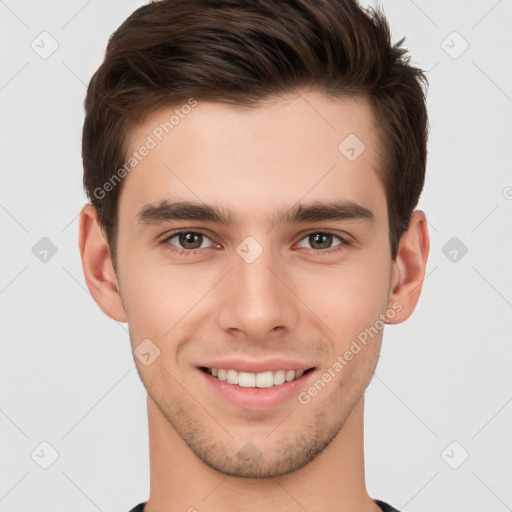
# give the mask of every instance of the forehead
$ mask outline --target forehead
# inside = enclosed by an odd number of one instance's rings
[[[276,97],[253,108],[243,109],[212,102],[185,103],[154,112],[130,132],[127,161],[132,157],[133,168],[127,175],[120,198],[120,212],[129,211],[131,219],[145,205],[174,198],[223,206],[229,204],[230,209],[250,218],[270,218],[269,212],[301,201],[336,201],[341,199],[361,204],[371,210],[380,208],[379,202],[386,199],[377,173],[381,164],[375,121],[369,101],[362,97],[329,98],[317,92],[302,92]]]

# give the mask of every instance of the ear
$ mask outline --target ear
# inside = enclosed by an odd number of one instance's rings
[[[96,210],[92,204],[88,203],[81,209],[79,220],[79,249],[86,283],[92,296],[102,311],[111,318],[120,322],[127,322],[126,314],[119,291],[119,283],[111,261],[110,251],[99,222]]]
[[[396,312],[393,318],[388,318],[387,324],[397,324],[406,320],[413,313],[420,296],[424,278],[430,245],[427,222],[424,212],[416,209],[411,216],[409,227],[400,240],[397,256],[393,264],[391,291],[387,307]]]

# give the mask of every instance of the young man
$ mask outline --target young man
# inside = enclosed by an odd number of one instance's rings
[[[92,78],[87,94],[83,142],[84,183],[91,202],[81,210],[79,244],[87,286],[101,309],[111,318],[128,324],[137,369],[148,394],[151,482],[149,499],[132,511],[290,511],[376,512],[396,509],[368,495],[364,473],[363,430],[364,394],[377,364],[385,323],[403,323],[416,308],[430,248],[425,213],[415,209],[425,178],[427,124],[422,72],[410,65],[400,42],[392,46],[387,22],[380,12],[363,10],[352,0],[252,0],[160,0],[136,10],[110,38],[103,63]]]

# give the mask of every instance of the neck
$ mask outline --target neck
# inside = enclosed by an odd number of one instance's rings
[[[150,450],[150,496],[144,512],[184,511],[233,512],[258,512],[262,510],[290,512],[300,511],[317,512],[326,510],[340,512],[376,512],[381,510],[368,495],[365,484],[363,434],[364,397],[357,402],[343,426],[331,443],[313,460],[298,470],[276,478],[239,478],[226,475],[204,464],[182,440],[152,400],[148,396],[148,411]]]

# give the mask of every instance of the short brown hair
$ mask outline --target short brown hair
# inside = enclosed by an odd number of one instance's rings
[[[407,227],[424,185],[427,148],[428,122],[425,100],[426,78],[422,70],[411,65],[407,50],[402,46],[405,38],[393,45],[387,20],[382,12],[376,9],[363,9],[353,0],[158,0],[135,10],[109,38],[104,61],[92,77],[87,90],[82,145],[84,172],[83,182],[88,196],[97,211],[100,224],[106,235],[115,269],[118,220],[118,200],[122,187],[122,182],[102,197],[96,193],[126,161],[128,133],[149,114],[159,109],[184,103],[191,98],[249,108],[270,97],[304,88],[319,91],[334,98],[350,95],[362,95],[370,99],[379,132],[383,159],[379,176],[386,192],[389,221],[389,236],[392,259],[396,258],[400,239]]]

